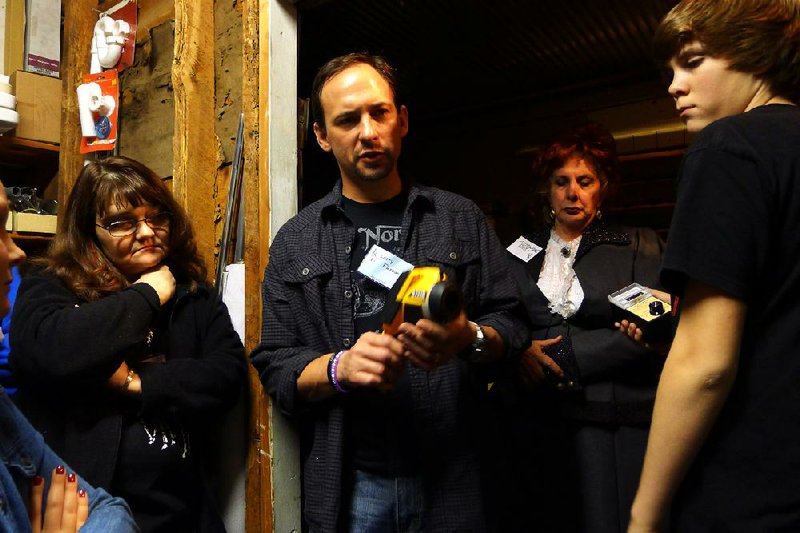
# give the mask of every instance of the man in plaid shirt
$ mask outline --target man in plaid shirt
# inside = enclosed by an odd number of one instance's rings
[[[396,103],[394,71],[383,58],[362,54],[351,54],[330,60],[319,70],[311,92],[315,134],[320,147],[335,156],[342,178],[327,196],[304,209],[281,229],[272,246],[264,283],[262,343],[251,356],[266,389],[280,408],[296,421],[300,430],[304,468],[303,488],[304,528],[313,531],[480,531],[485,528],[475,448],[477,439],[474,407],[483,377],[497,363],[517,353],[527,344],[529,333],[512,280],[505,267],[505,253],[477,206],[463,197],[433,188],[413,185],[401,179],[397,167],[402,139],[408,131],[408,111]],[[396,336],[380,334],[383,307],[389,290],[359,269],[372,246],[378,246],[389,260],[439,267],[462,287],[465,311],[447,325],[425,319],[401,325]]]

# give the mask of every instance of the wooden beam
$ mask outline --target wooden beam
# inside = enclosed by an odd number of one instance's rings
[[[97,14],[94,10],[99,6],[97,0],[72,0],[63,3],[64,14],[62,65],[61,75],[62,81],[61,132],[58,185],[58,194],[59,210],[63,209],[69,194],[83,166],[84,157],[80,152],[81,133],[76,88],[81,82],[81,76],[89,71],[91,44],[94,26],[97,20]]]
[[[155,27],[167,21],[175,18],[175,2],[162,0],[138,0],[138,17],[137,24],[136,43],[140,44],[148,40],[150,30]]]
[[[246,349],[249,354],[260,342],[262,313],[261,302],[261,285],[268,258],[269,227],[268,168],[268,119],[266,94],[268,89],[268,39],[266,34],[268,11],[268,3],[258,0],[243,0],[243,89],[242,106],[245,124],[244,166],[246,296]],[[249,428],[250,440],[247,467],[245,520],[247,533],[273,532],[271,457],[270,445],[269,403],[255,369],[250,368],[250,415]]]
[[[210,277],[214,276],[217,216],[217,174],[219,166],[219,144],[215,129],[214,53],[215,49],[213,0],[175,0],[175,44],[172,74],[175,106],[175,127],[173,141],[173,191],[177,200],[191,215],[199,250],[210,270]]]

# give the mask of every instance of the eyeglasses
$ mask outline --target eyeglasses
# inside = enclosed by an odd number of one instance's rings
[[[145,222],[152,230],[164,230],[169,228],[172,214],[169,212],[160,212],[138,220],[134,219],[122,219],[105,225],[99,224],[95,226],[105,229],[113,237],[124,237],[132,234],[136,232],[141,222]]]

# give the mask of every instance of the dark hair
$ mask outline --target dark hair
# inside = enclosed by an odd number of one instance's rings
[[[312,83],[311,106],[313,121],[317,123],[320,128],[325,129],[325,122],[324,111],[321,101],[321,92],[328,80],[350,67],[359,64],[367,64],[377,71],[390,87],[396,104],[397,104],[397,79],[395,70],[384,57],[361,52],[357,52],[336,57],[325,63],[318,71]]]
[[[793,0],[683,0],[666,15],[657,29],[654,41],[654,53],[658,61],[666,62],[677,55],[683,46],[693,41],[701,43],[708,55],[726,59],[734,70],[755,75],[766,81],[775,95],[784,97],[796,103],[800,102],[800,2]]]
[[[121,207],[127,204],[136,207],[148,204],[171,213],[167,260],[177,283],[187,283],[193,291],[206,280],[207,270],[199,254],[189,218],[159,176],[141,163],[122,155],[91,162],[83,168],[68,198],[59,230],[46,256],[40,261],[76,294],[87,300],[95,300],[129,286],[129,282],[103,252],[96,235],[96,216],[102,217],[111,204]]]
[[[605,199],[614,189],[619,177],[619,168],[616,149],[616,143],[609,130],[597,122],[589,122],[560,133],[537,154],[533,164],[534,174],[537,180],[540,192],[544,193],[549,190],[549,179],[556,170],[562,167],[573,157],[581,158],[591,165],[601,183],[601,198]]]

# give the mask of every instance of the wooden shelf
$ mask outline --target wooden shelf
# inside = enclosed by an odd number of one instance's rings
[[[0,136],[0,176],[5,186],[25,186],[38,188],[38,196],[45,198],[55,198],[57,194],[57,178],[60,154],[60,145],[21,138],[6,134]]]
[[[637,214],[660,211],[666,211],[671,212],[674,208],[675,204],[672,202],[662,202],[660,203],[652,204],[634,205],[619,207],[604,208],[603,212],[610,214],[629,213],[627,214],[633,213]]]
[[[686,151],[685,148],[680,148],[676,149],[652,151],[629,154],[623,154],[619,155],[619,161],[622,162],[649,160],[661,158],[665,158],[680,157],[684,155]]]
[[[14,240],[25,241],[48,241],[52,240],[53,236],[52,234],[31,233],[27,233],[11,232],[10,235]]]
[[[4,153],[19,154],[31,154],[45,152],[51,152],[57,155],[61,147],[57,144],[49,143],[27,139],[19,138],[14,135],[0,135],[0,152]]]

